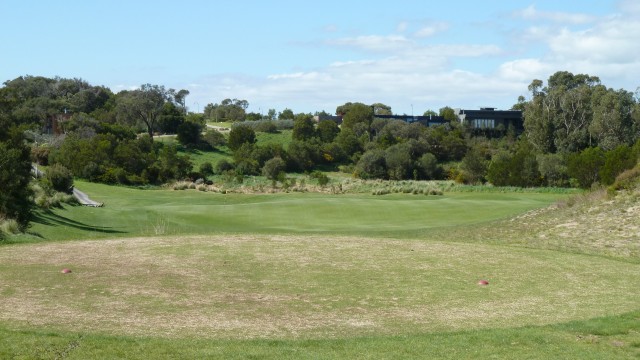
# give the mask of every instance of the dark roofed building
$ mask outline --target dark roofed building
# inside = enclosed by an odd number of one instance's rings
[[[485,107],[478,110],[454,109],[455,113],[461,123],[473,129],[484,130],[492,130],[505,131],[511,127],[518,133],[521,133],[524,129],[523,122],[522,111],[518,110],[496,110],[495,108]]]
[[[441,125],[447,123],[447,121],[444,117],[440,116],[423,116],[401,115],[375,115],[374,118],[395,120],[399,120],[404,121],[408,123],[412,123],[416,122],[428,127],[433,126]]]

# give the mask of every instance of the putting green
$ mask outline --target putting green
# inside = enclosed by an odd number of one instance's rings
[[[412,237],[422,237],[421,232],[429,229],[481,223],[504,218],[553,203],[560,197],[554,194],[526,193],[448,193],[443,196],[430,196],[405,194],[378,196],[359,194],[334,195],[310,193],[272,194],[229,194],[205,193],[194,190],[179,191],[165,190],[141,190],[79,182],[78,186],[95,200],[106,204],[103,208],[67,207],[47,213],[39,213],[30,230],[41,238],[53,240],[170,235],[227,233],[277,234],[294,233],[320,233],[338,235]]]

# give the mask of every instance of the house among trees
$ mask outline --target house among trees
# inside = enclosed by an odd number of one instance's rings
[[[314,116],[314,121],[318,123],[324,121],[334,121],[337,125],[341,125],[342,124],[343,116],[341,115],[334,115],[336,116],[330,115],[321,114],[319,115]]]
[[[478,110],[454,109],[455,114],[461,123],[475,130],[482,131],[496,131],[503,132],[511,128],[517,133],[522,133],[524,130],[522,111],[518,110],[496,110],[495,108],[487,107],[483,107]]]
[[[442,125],[448,122],[443,116],[432,115],[428,116],[397,115],[375,115],[374,118],[396,120],[400,120],[404,121],[408,123],[413,123],[417,122],[427,127]]]

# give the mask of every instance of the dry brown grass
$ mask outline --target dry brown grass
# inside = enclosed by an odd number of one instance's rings
[[[56,243],[5,247],[0,255],[0,270],[3,276],[0,286],[0,321],[12,324],[117,334],[219,338],[330,337],[376,334],[390,334],[543,324],[634,310],[639,289],[640,269],[634,265],[583,256],[483,245],[439,243],[420,241],[342,237],[248,236],[216,236],[201,237],[163,237]],[[489,278],[491,283],[485,287],[476,286],[478,278]],[[64,266],[73,269],[71,274],[59,273]]]
[[[633,261],[640,259],[640,187],[633,190],[624,190],[612,195],[605,190],[594,191],[581,196],[576,196],[549,208],[534,210],[511,220],[501,226],[494,226],[486,231],[492,233],[492,237],[513,243],[517,243],[533,247],[565,250],[569,251],[622,258]]]

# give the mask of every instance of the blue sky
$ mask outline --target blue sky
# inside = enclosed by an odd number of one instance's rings
[[[289,108],[296,112],[335,111],[336,107],[346,102],[385,103],[396,113],[416,114],[446,106],[468,108],[483,106],[510,108],[521,94],[528,97],[527,85],[534,79],[545,80],[556,71],[562,70],[599,76],[606,86],[634,91],[640,84],[640,2],[634,0],[440,1],[409,0],[385,1],[251,1],[247,0],[221,1],[187,0],[179,1],[77,1],[0,0],[0,82],[24,75],[56,76],[81,78],[95,85],[104,85],[116,92],[149,83],[191,91],[186,104],[194,111],[227,98],[247,99],[250,104],[249,112]]]

